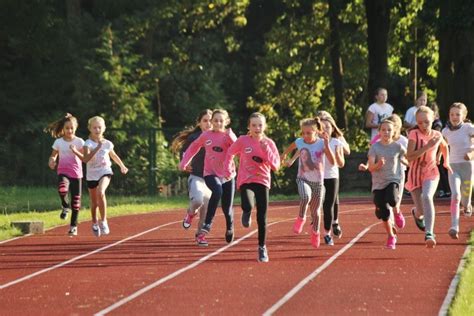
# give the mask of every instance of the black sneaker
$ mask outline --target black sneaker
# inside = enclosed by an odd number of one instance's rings
[[[417,218],[415,212],[415,208],[412,208],[412,214],[415,221],[416,226],[422,231],[425,231],[425,226],[424,219]]]
[[[332,225],[332,228],[333,234],[339,238],[343,237],[342,236],[342,230],[339,224],[337,223],[336,223]]]
[[[265,262],[263,263],[269,262],[269,259],[267,250],[266,246],[259,246],[258,249],[258,261],[261,262]]]
[[[66,220],[67,218],[68,213],[70,209],[68,208],[62,208],[62,210],[60,214],[60,218],[63,220]]]
[[[242,215],[241,220],[243,227],[248,228],[250,227],[251,223],[251,212],[243,212]]]
[[[234,231],[232,227],[231,229],[227,230],[225,234],[225,238],[227,243],[231,243],[233,241],[234,237]]]
[[[327,245],[331,246],[335,245],[334,244],[332,237],[330,235],[326,235],[325,237],[324,235],[324,240]]]

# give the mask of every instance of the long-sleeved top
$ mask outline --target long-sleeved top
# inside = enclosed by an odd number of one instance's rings
[[[237,138],[231,129],[229,129],[225,132],[207,131],[202,133],[196,140],[192,142],[188,149],[185,152],[179,165],[180,169],[185,169],[187,165],[191,162],[192,158],[198,153],[201,148],[205,148],[204,169],[203,176],[214,175],[223,178],[228,174],[224,172],[224,161],[228,148],[234,143]],[[232,169],[230,171],[231,177],[235,176],[235,165],[233,164],[228,168]]]
[[[239,155],[239,167],[237,175],[237,186],[239,189],[242,184],[251,183],[258,183],[270,188],[271,184],[271,170],[276,171],[280,166],[280,158],[278,150],[274,142],[270,139],[266,137],[259,141],[248,135],[244,135],[239,137],[235,143],[228,149],[224,164],[226,172],[226,177],[230,176],[230,171],[233,164],[233,158],[235,155]]]

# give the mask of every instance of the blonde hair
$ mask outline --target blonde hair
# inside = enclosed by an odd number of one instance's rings
[[[343,136],[343,133],[336,124],[335,120],[330,116],[324,116],[326,117],[321,117],[321,121],[323,121],[327,122],[331,125],[333,130],[331,135],[329,136],[333,137],[338,138]]]
[[[396,140],[398,140],[400,138],[402,126],[403,126],[402,121],[399,115],[395,114],[392,114],[384,120],[383,119],[382,123],[387,120],[393,122],[394,128],[395,126],[394,137],[392,137]]]
[[[434,111],[430,108],[427,106],[420,106],[417,110],[416,112],[416,116],[418,116],[418,114],[423,113],[431,115],[431,118],[434,119]]]
[[[212,111],[211,120],[214,118],[215,114],[220,114],[224,116],[225,122],[225,126],[229,125],[231,121],[230,118],[230,117],[227,111],[223,109],[215,109]]]
[[[468,113],[468,112],[467,108],[465,104],[460,102],[455,102],[450,106],[449,111],[453,108],[456,108],[460,110],[464,115],[466,120]]]
[[[44,130],[44,132],[49,133],[55,138],[59,138],[64,136],[64,127],[67,122],[71,122],[75,128],[76,130],[78,126],[78,122],[76,117],[69,113],[65,113],[67,114],[62,118],[49,124],[48,125]]]
[[[100,116],[93,116],[95,117],[91,117],[88,121],[88,128],[92,128],[91,127],[94,122],[98,122],[102,123],[103,127],[104,125],[104,131],[106,126],[105,124],[105,120]]]

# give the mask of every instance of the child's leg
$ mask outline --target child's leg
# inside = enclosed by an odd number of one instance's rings
[[[298,178],[296,179],[298,191],[300,198],[300,202],[299,217],[303,219],[307,218],[306,217],[306,214],[310,199],[312,194],[310,185],[305,181],[301,179]]]
[[[451,193],[451,202],[450,206],[451,220],[451,227],[457,231],[459,230],[460,203],[461,199],[461,177],[458,171],[460,165],[455,163],[451,165],[453,173],[448,176]]]
[[[202,227],[205,232],[209,232],[211,228],[212,222],[219,202],[222,196],[223,192],[222,184],[219,178],[215,176],[207,176],[204,178],[207,186],[211,191],[211,196],[209,200],[206,218]]]
[[[99,184],[96,191],[97,197],[98,206],[102,222],[106,222],[107,220],[107,201],[105,192],[109,185],[111,180],[111,176],[104,176],[99,180]]]
[[[324,221],[324,227],[326,234],[330,233],[332,221],[333,221],[334,207],[336,199],[336,179],[324,179],[324,183],[325,193],[323,205]]]
[[[320,228],[320,225],[322,202],[324,192],[324,188],[322,184],[323,183],[312,183],[311,186],[312,192],[312,196],[310,202],[310,206],[313,223],[312,221],[312,228],[314,232],[319,232]]]
[[[97,198],[97,187],[93,188],[88,188],[90,200],[91,215],[92,221],[95,225],[98,221],[97,212],[98,205]]]
[[[394,209],[395,213],[397,213],[397,214],[401,212],[400,207],[402,202],[403,196],[403,191],[405,180],[405,174],[403,171],[401,176],[400,183],[400,184],[398,188],[397,197],[397,202]]]
[[[433,199],[434,195],[436,191],[439,179],[434,180],[424,180],[422,187],[422,200],[424,213],[425,225],[425,232],[433,234],[435,219],[435,209]]]
[[[470,162],[463,162],[465,163],[460,163],[460,168],[459,172],[461,177],[461,204],[466,208],[470,207],[471,205],[472,191],[474,164]]]
[[[70,183],[70,190],[72,198],[72,202],[71,205],[72,209],[71,222],[70,221],[71,226],[77,226],[78,222],[78,214],[80,209],[81,203],[81,179],[69,179]]]
[[[424,214],[424,209],[422,201],[422,192],[421,188],[417,188],[410,192],[411,194],[412,199],[415,206],[415,215],[417,218],[421,218]]]
[[[255,188],[254,190],[255,194],[256,202],[257,213],[258,235],[258,242],[261,247],[265,246],[266,242],[266,218],[268,206],[269,196],[269,189],[263,185],[259,184],[254,184]]]
[[[254,206],[255,202],[255,194],[253,188],[254,187],[249,184],[244,184],[240,187],[241,197],[241,206],[243,213],[250,213]]]
[[[62,207],[65,208],[70,208],[70,206],[69,202],[67,198],[68,193],[70,184],[69,178],[67,176],[63,175],[58,175],[58,191],[60,198]]]
[[[222,186],[222,195],[221,202],[222,208],[226,221],[226,229],[229,230],[233,229],[233,200],[235,192],[235,181],[233,177],[230,181],[225,182]]]
[[[188,178],[188,184],[189,204],[188,213],[191,215],[195,215],[200,209],[203,206],[204,202],[205,189],[208,190],[203,179],[194,175],[190,175]]]
[[[387,200],[388,193],[390,190],[389,188],[390,184],[389,186],[383,189],[377,190],[373,190],[373,200],[376,208],[375,213],[376,217],[381,220],[385,222],[387,222],[388,221],[390,217],[390,213],[389,204]]]

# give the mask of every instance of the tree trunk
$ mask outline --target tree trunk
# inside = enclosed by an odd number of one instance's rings
[[[440,6],[440,10],[439,47],[439,57],[437,87],[438,89],[437,98],[442,116],[447,117],[449,106],[455,102],[464,102],[468,108],[472,108],[474,101],[474,67],[474,23],[458,25],[448,22],[464,20],[474,14],[474,6],[464,6],[458,2],[450,1],[441,1]],[[474,111],[470,111],[471,117]]]
[[[367,36],[369,65],[368,87],[369,103],[371,103],[372,97],[378,87],[387,87],[388,81],[388,66],[387,59],[388,35],[390,23],[390,12],[392,5],[392,1],[369,0],[365,0],[365,5],[368,29],[368,38]]]
[[[330,25],[330,35],[329,39],[330,47],[330,55],[332,70],[333,86],[334,90],[337,125],[341,128],[347,128],[347,119],[344,104],[344,94],[343,71],[342,59],[340,49],[340,40],[339,21],[338,16],[342,8],[342,4],[341,0],[328,0],[329,8],[328,12]]]

